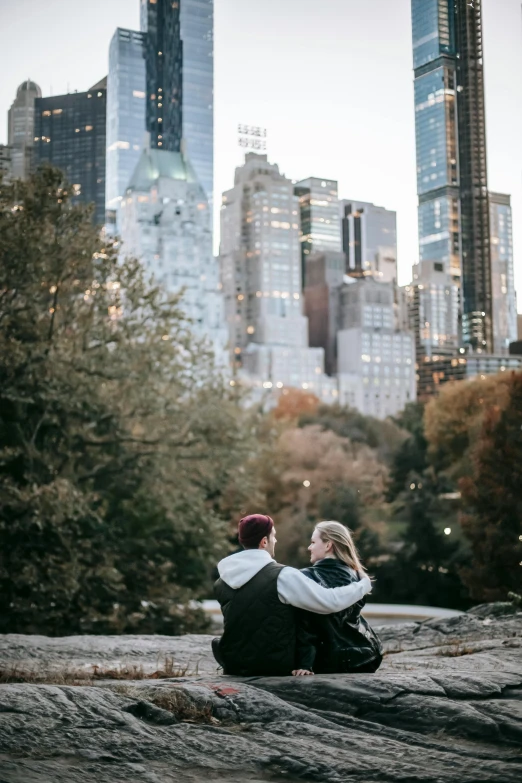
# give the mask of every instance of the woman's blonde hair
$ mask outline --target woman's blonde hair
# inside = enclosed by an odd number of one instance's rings
[[[340,523],[335,521],[324,521],[317,524],[315,528],[318,532],[323,543],[332,542],[332,554],[337,558],[356,571],[366,572],[360,560],[358,552],[349,529]]]

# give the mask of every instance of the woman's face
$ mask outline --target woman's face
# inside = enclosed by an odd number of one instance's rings
[[[307,550],[310,552],[310,560],[312,564],[326,557],[331,557],[332,542],[323,542],[318,531],[314,529],[311,539],[311,543]]]

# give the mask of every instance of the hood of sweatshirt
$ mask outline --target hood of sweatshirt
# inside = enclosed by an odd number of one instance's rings
[[[234,589],[238,589],[249,581],[263,568],[272,561],[272,558],[266,550],[254,549],[249,549],[236,553],[225,558],[220,561],[217,566],[220,577],[228,586]]]

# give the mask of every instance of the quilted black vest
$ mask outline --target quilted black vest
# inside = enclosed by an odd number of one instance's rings
[[[219,654],[223,662],[225,674],[243,676],[281,676],[290,675],[295,666],[296,622],[294,608],[280,601],[277,588],[277,579],[283,566],[272,561],[264,567],[249,581],[239,589],[230,588],[222,579],[218,579],[214,588],[224,616],[224,632],[219,642]]]

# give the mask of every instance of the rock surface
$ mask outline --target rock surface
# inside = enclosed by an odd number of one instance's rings
[[[383,781],[514,782],[522,779],[522,613],[503,608],[481,608],[451,619],[382,627],[379,631],[387,653],[382,668],[373,675],[324,675],[306,678],[237,678],[220,676],[209,650],[209,637],[73,637],[57,639],[11,635],[0,637],[0,672],[47,677],[50,683],[68,682],[74,671],[92,672],[93,665],[116,673],[198,671],[192,676],[131,680],[93,680],[84,685],[13,683],[0,685],[0,783],[145,783],[261,781],[323,781],[327,783]]]

